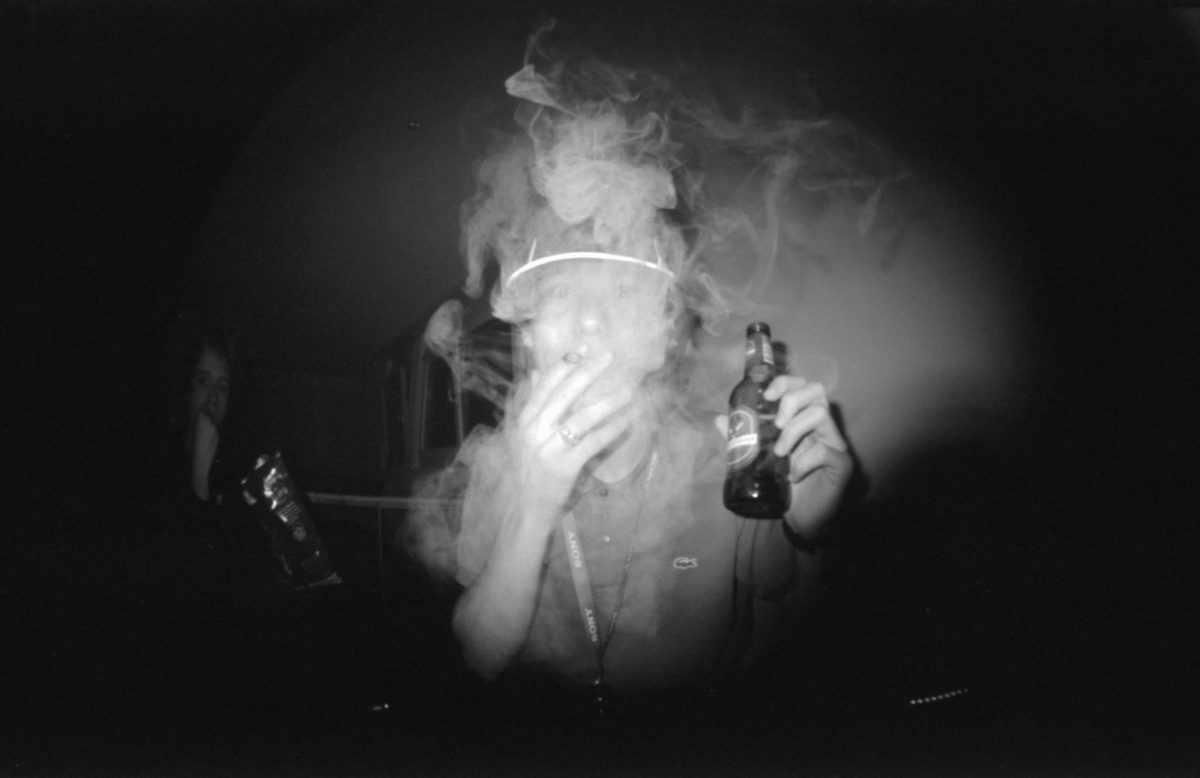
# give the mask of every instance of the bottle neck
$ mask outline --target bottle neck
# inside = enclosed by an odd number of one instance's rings
[[[775,373],[775,360],[770,338],[762,332],[750,334],[746,342],[745,365],[745,376],[759,383],[770,379]]]

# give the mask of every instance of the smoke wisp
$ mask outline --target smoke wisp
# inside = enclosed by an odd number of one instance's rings
[[[680,68],[673,74],[608,63],[551,47],[549,25],[531,37],[524,66],[505,81],[506,92],[517,101],[514,126],[475,166],[477,192],[462,206],[460,247],[466,266],[465,292],[476,298],[488,291],[494,317],[521,326],[538,306],[539,284],[511,277],[528,261],[564,251],[592,251],[623,255],[663,265],[675,275],[665,313],[675,338],[664,346],[671,355],[653,378],[662,402],[656,419],[663,422],[696,392],[690,381],[695,358],[695,324],[713,330],[724,317],[749,311],[764,293],[782,256],[790,262],[819,263],[824,260],[807,240],[815,224],[835,219],[853,233],[871,230],[885,204],[883,183],[898,176],[885,154],[846,124],[820,114],[792,116],[773,107],[740,106],[731,116],[697,73]],[[464,359],[464,354],[484,354],[462,330],[462,305],[455,300],[432,319],[426,341],[460,371],[461,384],[498,403],[504,397],[510,414],[524,393],[520,386],[497,386],[497,371],[476,371],[496,358]],[[474,432],[457,456],[456,467],[479,468],[479,449],[505,430]],[[422,555],[439,566],[451,565],[444,545],[453,535],[442,529],[423,533],[432,542]],[[676,452],[674,459],[693,463],[695,451]],[[422,517],[416,523],[437,525],[438,517]],[[453,478],[442,480],[458,489],[466,482]]]

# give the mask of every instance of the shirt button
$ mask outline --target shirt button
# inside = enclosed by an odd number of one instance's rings
[[[605,543],[610,543],[612,538],[608,535],[603,535],[601,540]]]

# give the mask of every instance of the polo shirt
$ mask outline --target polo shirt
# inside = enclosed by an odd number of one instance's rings
[[[648,457],[623,481],[607,484],[585,474],[576,485],[571,510],[596,607],[600,640],[608,639],[604,662],[605,682],[615,690],[644,691],[705,682],[736,659],[737,649],[747,637],[747,620],[738,617],[738,609],[749,607],[750,597],[770,597],[790,586],[794,573],[794,554],[782,531],[782,521],[742,519],[728,512],[722,505],[723,448],[716,432],[674,423],[657,434]],[[560,523],[548,541],[535,613],[519,662],[575,686],[589,687],[598,675],[597,647],[589,638],[573,578],[564,527]],[[467,587],[483,570],[498,528],[499,516],[488,510],[488,500],[467,498],[459,537],[457,579]],[[614,613],[618,615],[615,629],[609,632]]]

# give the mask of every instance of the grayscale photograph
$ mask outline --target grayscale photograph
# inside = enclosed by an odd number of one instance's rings
[[[1200,767],[1200,517],[1194,373],[1200,246],[1200,11],[1182,5],[1110,2],[470,0],[13,0],[0,5],[0,175],[13,359],[5,373],[6,518],[0,563],[0,776],[1186,776]]]

